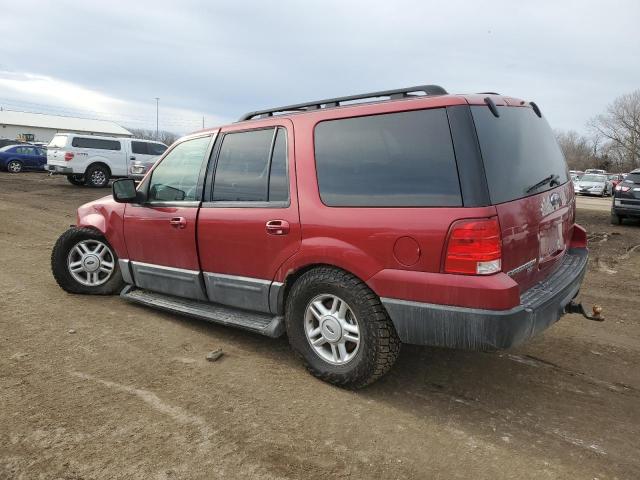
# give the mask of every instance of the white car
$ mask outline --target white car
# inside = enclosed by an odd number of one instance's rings
[[[70,183],[77,185],[85,184],[92,187],[107,187],[110,178],[127,177],[129,173],[131,164],[140,162],[144,164],[152,163],[160,157],[168,147],[164,143],[148,140],[75,134],[71,133],[61,133],[55,135],[47,147],[47,162],[45,169],[53,174],[61,174],[66,176]]]
[[[574,192],[577,194],[604,196],[612,194],[612,183],[608,180],[606,175],[594,174],[585,173],[577,182],[574,182]]]

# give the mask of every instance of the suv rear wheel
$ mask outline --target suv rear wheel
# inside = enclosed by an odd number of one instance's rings
[[[51,257],[51,266],[53,275],[59,286],[69,293],[106,295],[118,293],[124,286],[116,254],[106,240],[98,231],[88,228],[72,227],[60,236],[53,249]]]
[[[287,332],[291,346],[304,360],[308,370],[318,378],[340,386],[356,388],[361,388],[373,382],[390,370],[400,351],[400,342],[394,327],[378,297],[361,280],[346,272],[328,267],[320,267],[305,273],[294,284],[287,298],[286,313]]]
[[[108,168],[102,165],[92,165],[86,170],[85,175],[85,181],[86,185],[96,188],[100,188],[107,187],[109,182],[110,174]]]

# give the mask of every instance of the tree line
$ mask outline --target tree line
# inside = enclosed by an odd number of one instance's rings
[[[180,136],[180,135],[168,131],[160,130],[157,135],[155,130],[144,129],[136,128],[126,128],[131,132],[135,138],[159,141],[163,143],[168,146],[175,142]]]
[[[581,134],[575,131],[557,131],[556,136],[570,169],[575,170],[584,170],[588,168],[600,168],[610,172],[623,173],[640,167],[640,89],[616,98],[603,113],[596,116],[587,123],[587,134]]]

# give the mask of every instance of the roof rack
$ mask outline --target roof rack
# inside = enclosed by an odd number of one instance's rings
[[[247,113],[238,120],[243,121],[258,117],[270,117],[277,113],[301,111],[307,111],[338,107],[343,102],[368,99],[370,98],[389,97],[389,99],[398,99],[417,96],[413,94],[420,92],[427,96],[444,95],[448,93],[445,89],[437,85],[422,85],[418,86],[397,89],[366,93],[348,96],[325,99],[257,111]]]

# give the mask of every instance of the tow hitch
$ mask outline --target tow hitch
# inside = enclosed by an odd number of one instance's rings
[[[598,305],[593,305],[592,310],[592,315],[589,315],[585,310],[582,304],[571,301],[570,303],[565,306],[565,313],[578,313],[582,315],[589,320],[601,322],[606,319],[602,316],[602,308]]]

